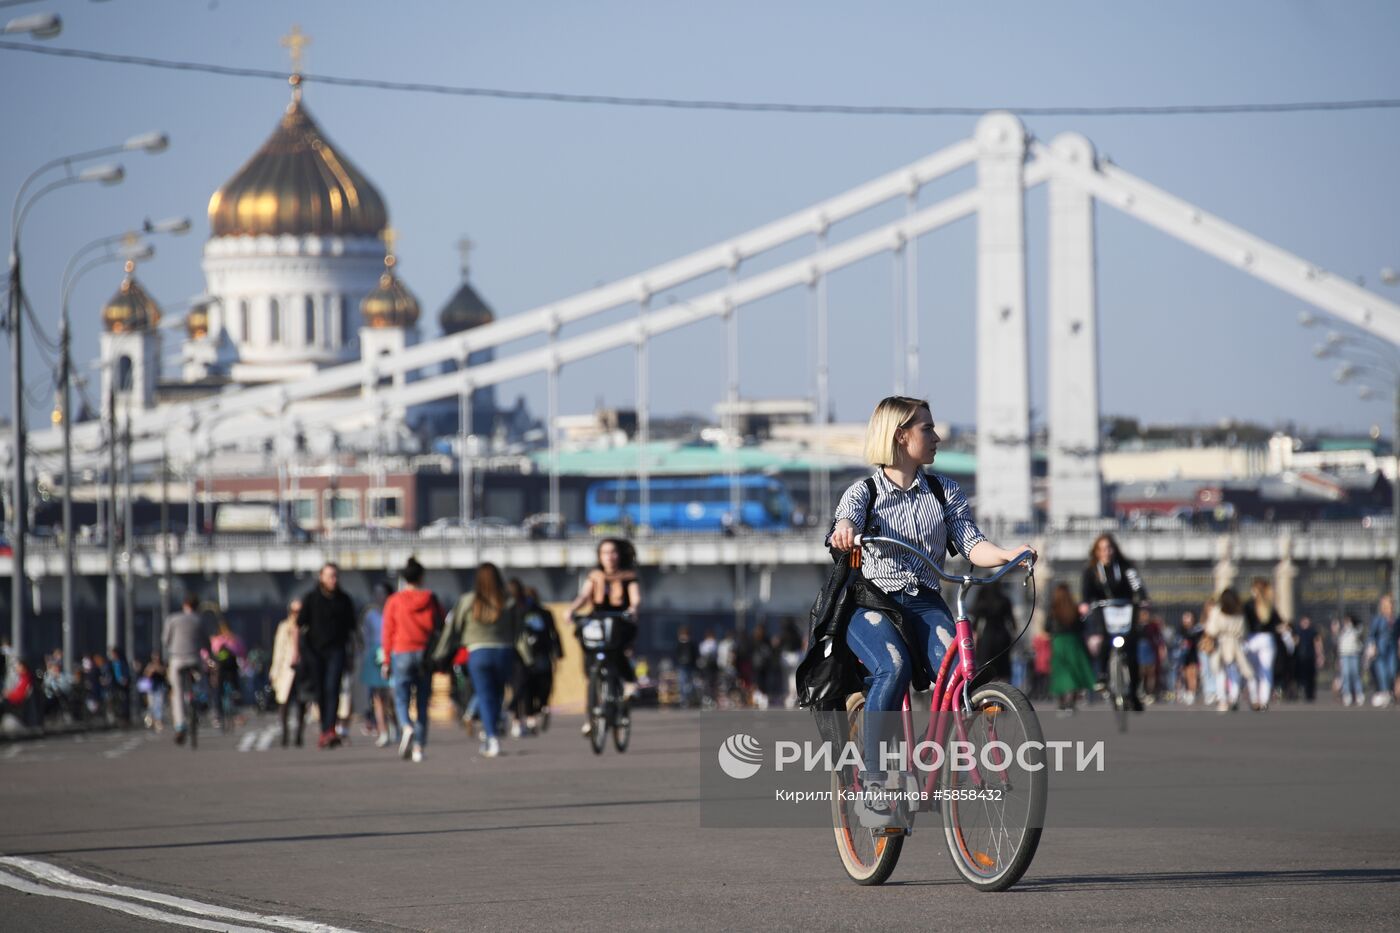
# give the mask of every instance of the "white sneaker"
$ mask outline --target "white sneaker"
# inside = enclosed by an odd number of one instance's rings
[[[1379,708],[1385,705],[1386,697],[1384,694],[1377,693],[1372,701],[1372,707]]]
[[[410,751],[413,741],[414,731],[410,728],[406,728],[402,730],[402,735],[399,745],[399,753],[401,758],[406,759],[410,758]]]
[[[510,733],[512,738],[521,738],[523,734],[523,730],[521,722],[517,720],[512,723]]]
[[[387,746],[391,742],[391,738],[388,732],[386,730],[385,732],[381,732],[375,742],[375,746],[382,748]]]
[[[1349,707],[1353,705],[1353,697],[1349,694],[1343,695],[1343,704],[1345,707]]]
[[[497,738],[493,737],[487,739],[482,754],[485,758],[494,758],[499,756],[500,752],[500,746]]]
[[[581,730],[581,734],[584,736],[590,736],[592,732],[592,723],[590,718],[583,723]]]
[[[423,751],[422,746],[415,743],[412,747],[411,760],[414,763],[421,763],[423,760]]]

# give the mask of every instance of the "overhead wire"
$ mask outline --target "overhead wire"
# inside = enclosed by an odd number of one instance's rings
[[[425,82],[376,79],[324,74],[301,74],[302,83],[467,97],[635,108],[838,115],[938,117],[945,116],[979,116],[991,110],[1006,110],[1029,116],[1162,116],[1381,110],[1400,109],[1400,98],[1385,98],[1208,104],[1126,105],[1089,106],[1079,105],[1017,106],[1002,104],[976,106],[809,103],[590,94],[453,85]],[[210,74],[221,76],[286,81],[286,71],[242,67],[0,41],[0,50],[124,65]]]

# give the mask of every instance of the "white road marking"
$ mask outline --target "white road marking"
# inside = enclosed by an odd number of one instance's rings
[[[30,893],[82,901],[140,916],[202,929],[235,931],[239,933],[266,933],[265,929],[229,925],[228,920],[303,933],[352,933],[341,928],[284,915],[264,915],[121,885],[111,884],[84,877],[45,862],[21,857],[0,857],[0,865],[21,870],[43,883],[35,883],[0,871],[0,883]],[[183,911],[195,917],[169,913],[129,902],[142,901]],[[79,890],[71,891],[50,885],[59,885]]]
[[[263,730],[259,736],[255,746],[258,751],[266,751],[272,746],[281,728],[277,726],[270,726]]]
[[[19,755],[23,748],[21,745],[15,744],[6,750],[0,758],[9,759],[13,758]]]
[[[55,888],[30,882],[0,870],[0,886],[8,887],[25,893],[81,902],[129,914],[149,920],[213,931],[228,931],[232,933],[266,933],[266,929],[231,925],[227,922],[203,920],[195,917],[179,915],[107,897]]]
[[[136,736],[122,743],[119,747],[107,751],[103,753],[106,758],[111,759],[122,757],[141,745],[144,741],[143,736]]]

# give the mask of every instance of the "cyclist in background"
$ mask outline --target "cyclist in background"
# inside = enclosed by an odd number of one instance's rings
[[[941,568],[950,545],[977,567],[1003,566],[1031,547],[1023,544],[1008,550],[988,541],[975,524],[967,499],[956,482],[944,475],[926,475],[922,468],[933,463],[940,441],[927,400],[892,395],[879,402],[867,425],[864,452],[867,461],[878,468],[873,472],[874,502],[866,479],[858,480],[845,491],[836,509],[830,545],[849,552],[867,514],[880,527],[880,534],[919,548]],[[846,643],[866,668],[866,711],[878,713],[896,711],[911,682],[911,652],[917,652],[931,679],[936,673],[955,634],[953,617],[941,594],[939,578],[913,555],[870,553],[861,561],[860,574],[887,606],[884,612],[858,605],[847,622]],[[881,730],[866,725],[865,782],[883,786],[883,772],[879,769],[878,746]],[[940,483],[942,497],[930,483]]]
[[[194,676],[201,664],[201,654],[208,649],[208,641],[203,619],[196,611],[198,600],[193,594],[187,594],[182,601],[182,611],[168,617],[164,624],[162,641],[171,687],[172,709],[176,744],[185,743],[187,727],[186,715],[197,715],[197,710],[185,710],[185,692],[186,678]]]
[[[635,691],[635,673],[625,653],[637,636],[636,621],[642,598],[640,585],[637,578],[635,550],[629,540],[617,538],[606,538],[597,547],[597,566],[588,575],[568,611],[571,616],[585,605],[591,604],[593,614],[614,616],[615,632],[619,626],[619,673],[624,683],[624,696],[629,699]],[[585,654],[583,659],[586,678],[590,659]],[[585,722],[583,728],[585,736],[591,731],[591,722]]]
[[[210,640],[211,672],[211,701],[215,704],[216,714],[220,721],[226,716],[232,716],[237,708],[240,679],[240,667],[246,656],[246,648],[241,640],[232,630],[227,621],[219,621],[218,632]]]
[[[1135,606],[1134,623],[1126,636],[1123,649],[1129,672],[1131,709],[1141,712],[1143,708],[1139,693],[1139,657],[1138,652],[1139,628],[1136,615],[1150,606],[1147,592],[1133,563],[1122,555],[1113,536],[1107,533],[1097,536],[1081,578],[1081,614],[1088,616],[1086,627],[1090,633],[1103,635],[1104,629],[1102,609],[1095,609],[1090,615],[1089,604],[1105,600],[1131,600]],[[1099,689],[1105,684],[1108,658],[1111,652],[1106,638],[1100,638],[1100,649],[1094,659]]]

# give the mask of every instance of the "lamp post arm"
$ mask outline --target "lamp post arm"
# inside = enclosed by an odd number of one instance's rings
[[[39,189],[21,208],[17,197],[12,218],[11,234],[12,238],[12,257],[18,255],[19,245],[19,233],[27,214],[34,204],[46,194],[60,188],[79,183],[82,179],[77,176],[69,176],[52,182]]]
[[[21,185],[16,195],[12,209],[12,230],[16,229],[14,221],[17,215],[19,205],[29,187],[39,176],[56,167],[64,166],[67,172],[66,179],[77,181],[77,177],[72,172],[72,163],[119,153],[126,149],[122,144],[56,158],[45,163],[31,173]]]

